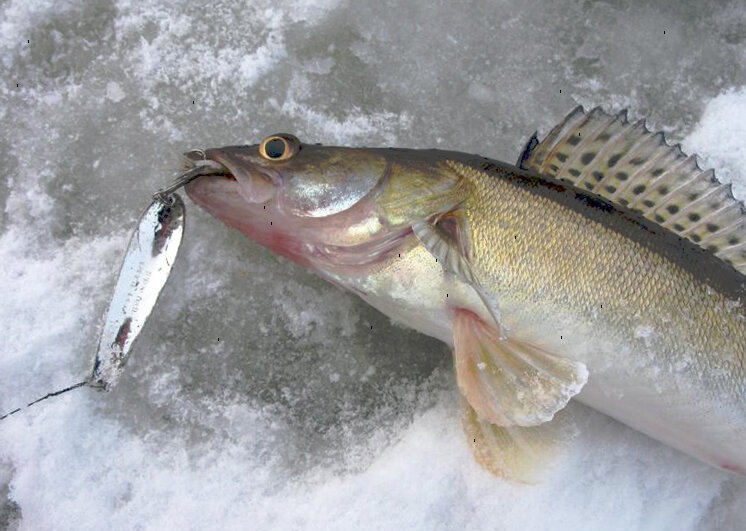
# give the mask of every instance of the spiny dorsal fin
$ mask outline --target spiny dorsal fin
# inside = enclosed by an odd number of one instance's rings
[[[522,167],[525,162],[531,155],[534,149],[539,145],[539,141],[537,136],[537,132],[535,132],[528,141],[525,146],[515,166]]]
[[[730,184],[722,184],[715,178],[713,170],[704,171],[697,165],[696,156],[686,156],[678,145],[668,146],[662,132],[654,133],[648,130],[643,120],[630,125],[625,111],[613,116],[597,108],[587,112],[579,105],[537,145],[525,151],[520,167],[570,183],[581,189],[590,191],[631,210],[695,243],[746,274],[746,215],[742,203],[733,197]]]

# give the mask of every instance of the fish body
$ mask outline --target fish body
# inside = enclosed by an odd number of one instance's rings
[[[659,136],[597,110],[589,113],[576,109],[541,142],[531,140],[516,166],[463,153],[434,150],[360,149],[301,145],[293,135],[274,135],[259,145],[206,150],[205,156],[229,168],[226,177],[202,177],[186,187],[193,200],[229,225],[357,295],[382,312],[452,346],[463,409],[463,424],[478,461],[494,473],[530,482],[552,451],[557,414],[571,397],[716,467],[746,475],[746,293],[740,235],[745,230],[739,205],[722,186]]]

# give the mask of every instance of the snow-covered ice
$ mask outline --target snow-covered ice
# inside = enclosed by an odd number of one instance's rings
[[[366,2],[362,0],[218,1],[206,4],[192,0],[7,0],[0,4],[0,58],[6,74],[0,80],[0,197],[3,207],[0,225],[0,412],[79,380],[87,371],[129,233],[153,191],[171,179],[187,149],[258,141],[270,132],[289,131],[308,141],[347,145],[435,147],[474,152],[513,162],[532,131],[545,132],[577,104],[629,110],[697,154],[743,197],[746,193],[746,10],[740,2],[529,0],[525,2]],[[189,204],[182,254],[117,388],[107,395],[83,388],[0,422],[0,528],[21,529],[465,529],[738,529],[746,522],[746,482],[710,468],[581,405],[570,405],[577,433],[563,459],[540,486],[517,485],[494,478],[474,464],[458,423],[455,386],[448,347],[393,323],[362,302],[248,241]]]

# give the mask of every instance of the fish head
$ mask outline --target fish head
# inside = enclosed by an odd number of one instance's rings
[[[189,183],[185,189],[192,200],[227,225],[239,230],[258,243],[302,265],[318,269],[352,268],[373,262],[392,252],[406,239],[412,236],[412,223],[438,213],[443,208],[441,196],[454,187],[454,178],[437,169],[440,165],[412,150],[353,148],[303,144],[292,134],[276,134],[265,138],[260,144],[209,149],[203,151],[205,158],[223,165],[227,170],[226,174],[202,176]]]

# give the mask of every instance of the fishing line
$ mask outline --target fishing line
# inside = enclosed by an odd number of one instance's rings
[[[30,402],[24,406],[15,409],[1,416],[0,415],[0,420],[2,420],[21,411],[47,399],[52,397],[57,396],[86,385],[90,384],[90,378],[82,381],[60,390],[49,393],[44,396]]]

